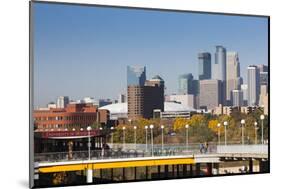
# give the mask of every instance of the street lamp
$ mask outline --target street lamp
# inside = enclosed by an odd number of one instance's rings
[[[189,124],[185,125],[186,131],[186,149],[188,152],[188,131],[189,125],[187,125]]]
[[[136,136],[136,132],[137,126],[132,127],[134,128],[134,137],[135,149],[136,151],[136,139],[137,141]]]
[[[85,129],[81,128],[80,131],[83,131]]]
[[[224,124],[225,140],[225,147],[227,144],[227,130],[228,122],[226,121],[225,120],[223,124]]]
[[[260,116],[261,122],[261,136],[262,134],[261,139],[261,144],[264,144],[264,131],[263,126],[264,128],[263,121],[265,118],[265,116],[263,115]]]
[[[162,152],[163,154],[164,146],[164,125],[161,125],[161,129],[162,139]]]
[[[217,124],[218,132],[218,145],[220,145],[220,128],[221,124],[219,123]]]
[[[254,122],[255,136],[255,145],[257,145],[257,135],[258,125],[257,127],[258,123],[256,122]]]
[[[92,128],[89,126],[87,127],[88,135],[88,158],[90,161],[91,157],[90,153],[91,147],[91,142],[90,133]]]
[[[112,150],[113,148],[113,133],[114,127],[109,128],[111,129],[111,140]]]
[[[123,151],[125,148],[125,131],[126,127],[124,125],[122,129],[123,129]]]
[[[153,156],[154,156],[154,152],[153,141],[153,131],[154,125],[150,125],[151,133],[151,145],[152,153],[151,151],[152,155]]]
[[[244,128],[245,120],[243,119],[241,120],[241,124],[242,138],[242,145],[244,145]]]
[[[75,127],[74,129],[73,127],[72,131],[76,131]]]
[[[146,153],[148,150],[148,131],[147,133],[148,126],[145,126],[146,136]]]

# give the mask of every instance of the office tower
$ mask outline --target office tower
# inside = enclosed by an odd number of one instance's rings
[[[146,68],[141,66],[127,66],[127,84],[128,86],[132,85],[137,86],[144,86],[144,85],[146,78]]]
[[[257,65],[258,68],[260,72],[268,72],[268,66],[266,65]]]
[[[268,86],[266,85],[261,85],[260,90],[259,105],[260,106],[264,108],[264,114],[268,115]]]
[[[194,93],[193,80],[193,76],[190,72],[189,74],[184,74],[180,75],[178,79],[179,85],[179,93],[182,94],[192,94]]]
[[[66,104],[69,104],[69,97],[67,96],[59,96],[57,100],[57,108],[64,108],[68,105]]]
[[[268,66],[266,65],[257,65],[258,69],[259,69],[260,77],[260,85],[268,85]]]
[[[124,94],[119,94],[118,99],[118,103],[125,103],[126,101],[126,95]]]
[[[238,107],[243,106],[243,92],[240,90],[232,90],[231,94],[231,98],[232,104],[233,106]]]
[[[254,65],[250,65],[252,66],[248,66],[247,70],[248,82],[248,106],[254,106],[258,105],[259,101],[260,89],[260,80],[259,76],[260,76],[258,67]]]
[[[216,80],[220,80],[221,82],[221,88],[222,86],[221,95],[222,102],[221,102],[224,106],[226,103],[226,49],[222,46],[216,46],[215,59],[214,65],[213,63],[212,66],[212,79]]]
[[[207,52],[202,52],[204,53],[199,53],[198,55],[199,71],[199,80],[211,79],[211,54]]]
[[[226,80],[226,49],[222,46],[216,46],[215,59],[215,61],[212,67],[212,79],[214,79],[224,81]]]
[[[240,76],[240,64],[238,54],[237,52],[227,52],[227,56],[226,73],[226,97],[227,105],[232,105],[231,96],[232,90],[240,90],[240,85],[241,85],[243,81],[241,77]]]
[[[248,102],[247,98],[248,100],[248,85],[246,84],[242,84],[241,86],[241,90],[243,94],[243,106],[247,106],[248,105],[247,100]]]
[[[208,110],[213,109],[222,103],[222,82],[219,80],[200,80],[200,89],[199,100],[200,108],[207,108]]]
[[[159,109],[164,112],[164,81],[160,76],[156,76],[149,80],[145,81],[144,85],[128,85],[127,91],[128,95],[128,119],[148,118],[152,118],[153,116],[153,110],[155,109]]]

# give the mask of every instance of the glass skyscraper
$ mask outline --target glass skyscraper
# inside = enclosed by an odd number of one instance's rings
[[[144,66],[127,66],[127,85],[130,86],[144,86],[146,79],[146,67]]]
[[[251,65],[253,66],[248,66],[247,70],[248,82],[248,106],[254,106],[258,105],[260,92],[260,79],[259,70],[257,66]]]
[[[199,73],[199,80],[211,79],[211,54],[207,52],[202,52],[204,53],[198,53]]]
[[[222,46],[216,46],[215,59],[215,61],[212,68],[212,79],[216,79],[218,80],[225,81],[226,79],[226,49]]]
[[[193,76],[190,72],[189,74],[184,74],[180,75],[178,80],[179,84],[179,93],[182,94],[194,94],[193,80]]]

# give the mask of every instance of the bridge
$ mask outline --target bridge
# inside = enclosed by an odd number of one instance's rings
[[[195,144],[186,146],[176,145],[165,146],[164,148],[159,145],[155,145],[154,149],[148,148],[141,144],[134,146],[126,143],[125,148],[120,148],[120,145],[111,146],[109,149],[73,152],[70,159],[69,153],[43,153],[35,155],[35,180],[39,181],[43,176],[61,172],[72,174],[78,176],[82,183],[101,183],[126,181],[135,180],[143,180],[177,178],[183,178],[194,177],[202,175],[213,175],[262,172],[269,172],[268,149],[268,145],[264,144],[254,145],[211,145],[205,150],[199,149],[199,144]]]

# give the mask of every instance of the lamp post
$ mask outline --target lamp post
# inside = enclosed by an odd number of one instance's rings
[[[102,148],[103,150],[103,141],[104,143],[103,138],[101,138],[101,142]],[[102,132],[103,128],[101,127],[99,128],[100,132]]]
[[[263,115],[260,116],[261,122],[261,144],[264,144],[264,131],[263,126],[264,128],[263,121],[265,118],[265,116]]]
[[[113,133],[114,127],[109,128],[111,129],[111,140],[112,150],[113,148]]]
[[[123,151],[125,148],[125,131],[126,127],[125,126],[121,129],[123,129]]]
[[[164,125],[161,125],[161,129],[162,141],[162,152],[163,154],[164,146]]]
[[[225,147],[227,144],[227,130],[228,122],[226,121],[225,120],[223,124],[224,124],[225,140]]]
[[[242,137],[241,135],[242,139],[242,145],[244,145],[244,127],[245,121],[243,118],[241,121],[241,129]]]
[[[148,150],[148,131],[147,133],[148,126],[145,126],[146,138],[146,153]]]
[[[132,127],[134,128],[134,139],[135,151],[137,147],[136,146],[136,139],[137,141],[136,136],[136,132],[137,126]]]
[[[152,152],[151,150],[151,155],[154,156],[154,152],[153,141],[153,131],[154,125],[150,125],[151,133],[151,148]]]
[[[258,123],[256,122],[254,122],[255,136],[255,145],[257,145],[257,135],[258,125],[257,127]]]
[[[217,124],[218,132],[218,145],[220,145],[220,128],[221,124],[219,123]]]
[[[187,125],[189,124],[185,125],[186,133],[186,149],[188,152],[188,131],[189,125]]]
[[[91,157],[90,151],[91,149],[91,142],[90,133],[92,128],[89,126],[87,127],[88,135],[88,158],[90,161]]]

